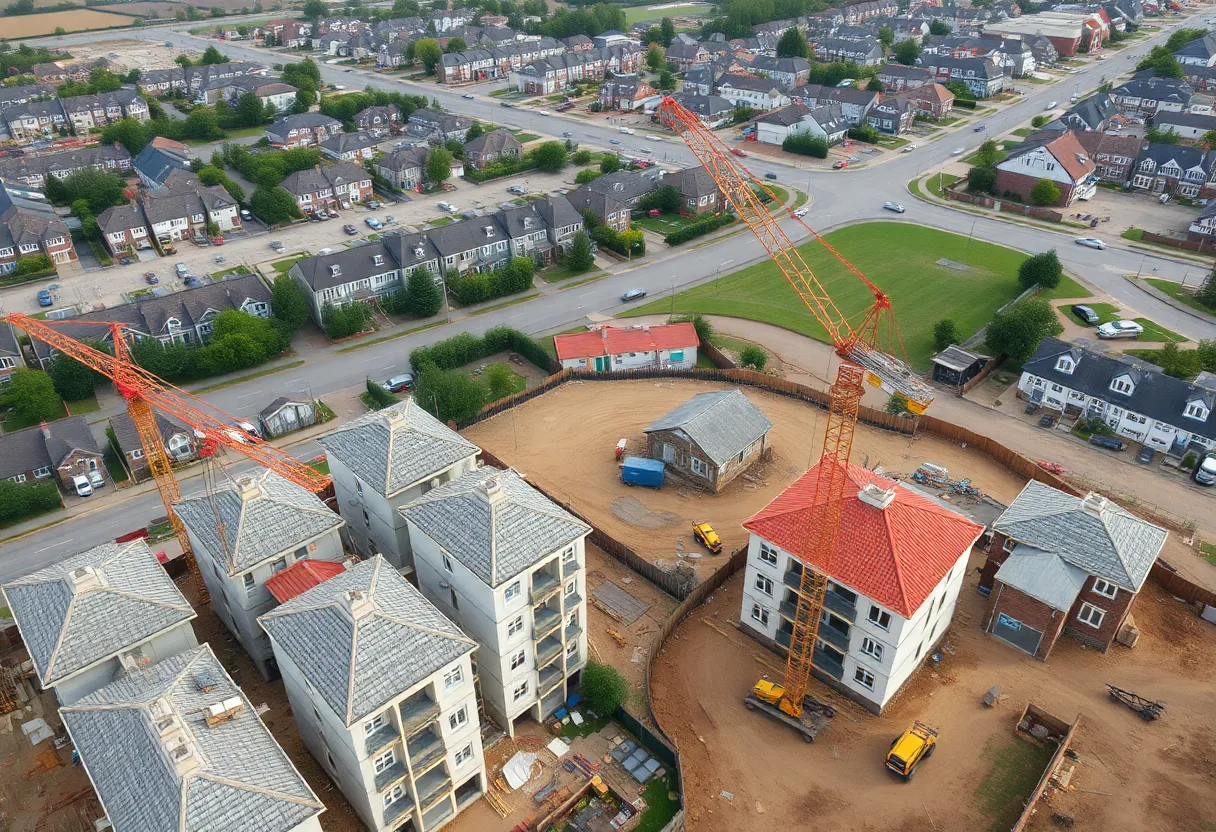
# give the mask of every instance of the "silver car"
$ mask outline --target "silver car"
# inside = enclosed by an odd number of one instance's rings
[[[883,208],[901,214],[905,212],[905,207],[892,201],[888,201],[884,203]]]

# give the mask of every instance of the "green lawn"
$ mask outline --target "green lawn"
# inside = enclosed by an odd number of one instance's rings
[[[1013,250],[957,235],[905,223],[874,222],[852,226],[827,234],[826,239],[891,297],[909,359],[917,369],[926,368],[933,349],[932,326],[938,320],[951,317],[965,336],[988,322],[995,310],[1020,293],[1016,272],[1025,255]],[[719,314],[768,322],[825,341],[826,333],[771,262],[746,268],[679,294],[675,300],[675,312]],[[873,303],[870,291],[823,247],[810,242],[799,250],[844,315],[852,321]],[[626,311],[625,316],[668,313],[673,301],[668,297]],[[1067,277],[1048,297],[1086,297],[1089,292]],[[971,267],[961,271],[936,264],[941,257]],[[886,329],[880,327],[880,339],[886,339]]]
[[[1039,747],[1019,738],[1002,735],[989,740],[983,751],[983,758],[989,762],[989,768],[980,784],[975,788],[974,800],[983,813],[992,820],[988,832],[998,832],[1009,829],[1015,822],[1050,761],[1054,751],[1051,746]]]
[[[272,269],[278,273],[286,273],[297,260],[305,258],[306,254],[301,254],[277,261],[276,261],[271,264]]]
[[[930,176],[925,180],[927,188],[932,194],[940,198],[945,198],[943,191],[951,186],[961,178],[960,176],[942,173],[936,176]]]
[[[28,421],[17,418],[15,415],[10,415],[0,424],[0,428],[5,433],[11,433],[31,427],[40,423],[43,420],[37,419]],[[67,417],[68,413],[64,408],[61,401],[61,409],[59,413],[46,421],[52,421]]]
[[[514,371],[509,365],[504,362],[497,362],[486,365],[482,373],[478,375],[471,371],[469,375],[485,392],[487,397],[486,401],[490,401],[490,393],[487,375],[491,368],[497,366],[505,366],[511,374],[512,387],[509,393],[515,393],[525,391],[528,382],[524,376]]]
[[[443,216],[432,220],[428,220],[427,224],[432,227],[437,227],[446,225],[454,222],[452,217]]]
[[[771,203],[769,207],[770,211],[781,208],[789,201],[789,194],[785,189],[775,184],[769,182],[765,182],[765,186],[771,191],[775,198],[774,203]]]
[[[110,478],[114,483],[124,482],[129,479],[126,469],[122,465],[115,451],[107,444],[103,453],[103,460]]]
[[[1131,227],[1120,233],[1120,236],[1125,239],[1135,242],[1141,242],[1144,231],[1142,229]]]
[[[525,132],[519,132],[515,137],[521,144],[525,144],[529,142],[535,141],[541,138],[541,136],[537,134]]]
[[[678,230],[696,221],[697,217],[688,217],[678,214],[666,213],[656,217],[645,216],[632,220],[632,225],[643,228],[662,235],[668,234]]]
[[[327,458],[306,463],[308,467],[312,468],[319,473],[328,476],[330,473],[329,463]]]
[[[1149,278],[1145,281],[1154,288],[1165,293],[1175,300],[1187,306],[1209,314],[1216,315],[1216,311],[1205,306],[1196,299],[1192,291],[1176,282],[1157,278]]]
[[[1216,566],[1216,545],[1209,543],[1200,543],[1199,548],[1205,558],[1211,565]]]
[[[1031,135],[1035,132],[1033,128],[1020,128],[1013,131],[1014,135],[1022,137],[1027,137]]]
[[[603,274],[602,270],[593,267],[593,268],[584,272],[574,272],[565,266],[555,266],[540,272],[540,275],[546,282],[553,283],[559,282],[576,277],[580,277],[584,279],[594,278]]]
[[[1162,342],[1171,341],[1178,342],[1187,341],[1186,337],[1165,328],[1144,317],[1137,317],[1132,319],[1144,328],[1143,334],[1136,340],[1150,342]],[[1086,303],[1099,317],[1099,325],[1112,321],[1125,319],[1120,309],[1115,305],[1104,303]],[[1076,322],[1084,326],[1089,326],[1084,322],[1070,312],[1071,304],[1059,306],[1062,312]],[[1057,297],[1062,296],[1057,293]]]
[[[679,809],[679,802],[671,797],[675,790],[670,782],[671,774],[664,778],[650,780],[642,795],[647,807],[633,832],[659,832],[664,829]]]
[[[1017,142],[1004,142],[1003,144],[1009,146],[1007,147],[998,147],[998,155],[997,162],[1004,160],[1008,149],[1013,146],[1016,146]],[[978,148],[977,150],[963,157],[960,161],[973,165],[975,157],[979,154]]]
[[[653,10],[647,6],[633,6],[625,9],[627,27],[640,21],[654,20],[658,24],[662,17],[666,16],[670,17],[679,16],[685,17],[706,15],[710,10],[710,5],[688,3]]]
[[[65,402],[65,406],[72,415],[78,415],[95,412],[100,409],[100,404],[95,395],[85,399],[75,401]]]
[[[809,201],[809,195],[801,191],[795,190],[796,198],[793,207],[796,209],[801,207]]]

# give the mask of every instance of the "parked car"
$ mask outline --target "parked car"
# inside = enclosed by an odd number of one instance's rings
[[[243,221],[250,221],[254,218],[251,213],[248,209],[241,209],[239,213]]]
[[[356,227],[352,224],[347,224],[343,226],[343,230],[347,235],[352,236],[357,235],[358,231]]]
[[[1076,318],[1088,325],[1096,325],[1100,322],[1100,318],[1096,312],[1090,307],[1082,304],[1076,304],[1071,307],[1071,311]]]
[[[220,246],[224,245],[225,241],[224,237],[220,236],[216,236],[211,239],[211,243],[216,246]]]
[[[370,217],[365,220],[365,224],[370,228],[374,230],[378,230],[384,227],[384,224],[379,220],[373,217]]]
[[[1096,329],[1097,336],[1102,339],[1136,339],[1143,333],[1143,326],[1133,321],[1125,320],[1109,321]]]
[[[188,288],[196,288],[202,285],[202,281],[197,277],[191,276],[184,277],[184,285]]]
[[[1216,485],[1216,454],[1208,453],[1198,462],[1192,474],[1193,481],[1202,486],[1209,486]]]
[[[87,474],[90,484],[94,490],[105,487],[105,476],[98,470],[92,470]]]
[[[40,307],[49,307],[53,305],[53,298],[49,290],[39,290],[37,297]]]
[[[796,209],[793,213],[793,216],[798,217],[803,217],[807,215],[808,211],[806,207]]]
[[[619,127],[619,132],[623,134],[627,134],[631,135],[635,133],[633,129],[623,126]]]
[[[381,385],[387,392],[394,393],[403,392],[412,388],[414,384],[414,377],[407,373],[394,376],[388,379]]]
[[[1143,446],[1141,450],[1137,455],[1136,459],[1137,463],[1145,465],[1151,464],[1155,455],[1155,451],[1151,447]]]
[[[733,155],[740,157],[747,157],[747,154],[742,149],[738,148],[731,148],[730,151]]]
[[[513,185],[508,188],[508,192],[514,194],[521,195],[525,195],[528,193],[528,189],[522,185]]]
[[[884,202],[883,208],[901,214],[905,212],[904,206],[891,201]]]
[[[645,297],[647,293],[644,289],[636,288],[627,291],[623,294],[620,297],[621,302],[625,303],[634,301]]]
[[[1058,106],[1056,101],[1051,101],[1044,107],[1044,111],[1049,111],[1054,109]]]
[[[1090,437],[1089,442],[1095,446],[1115,451],[1123,451],[1126,447],[1126,442],[1119,438],[1114,436],[1104,436],[1095,434]]]
[[[130,265],[133,261],[131,257],[127,256],[122,256],[118,258],[119,265]]]
[[[82,475],[77,475],[72,478],[73,487],[78,496],[83,497],[92,495],[93,489],[87,476]]]
[[[500,106],[507,108],[512,108],[513,106],[512,102],[502,101],[504,102],[500,102]]]
[[[372,210],[378,210],[383,207],[383,203],[379,201],[375,200],[371,200],[366,203],[368,208]]]
[[[284,244],[280,241],[272,241],[269,243],[269,247],[276,252],[281,252],[284,248]]]
[[[542,116],[547,116],[551,115],[551,112],[545,109],[539,109],[541,110],[537,110],[537,114],[541,115]]]
[[[462,94],[462,98],[468,100],[472,100],[475,98],[474,94],[470,93]]]
[[[951,154],[953,156],[959,156],[965,153],[965,148],[959,147],[952,151]]]
[[[143,274],[146,282],[150,285],[157,285],[159,281],[157,276],[155,272],[150,271]]]
[[[439,208],[453,214],[459,213],[460,209],[453,204],[445,202],[441,202],[437,204]]]
[[[180,262],[175,264],[175,269],[176,273],[179,277],[183,277],[189,273],[188,267],[183,263]]]
[[[1104,250],[1106,246],[1104,242],[1096,238],[1089,237],[1075,238],[1076,244],[1095,249]]]
[[[913,151],[919,147],[916,143],[910,143],[902,148],[901,152],[905,153],[909,153]]]
[[[832,165],[832,169],[839,170],[847,168],[850,163],[846,160],[839,160]]]

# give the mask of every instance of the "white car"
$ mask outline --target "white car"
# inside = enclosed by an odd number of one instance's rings
[[[72,478],[73,487],[79,497],[84,497],[89,496],[93,494],[93,488],[87,476],[77,475]]]
[[[454,205],[445,201],[439,202],[437,207],[441,210],[450,213],[456,213],[457,209]]]
[[[538,114],[543,116],[547,116],[551,115],[550,111],[543,109],[541,109],[537,111]]]
[[[966,152],[965,148],[960,147],[955,149],[951,153],[952,156],[959,156]]]
[[[1106,246],[1104,242],[1095,238],[1083,237],[1074,239],[1076,244],[1095,249],[1104,250]]]
[[[1102,339],[1136,339],[1143,333],[1143,327],[1134,321],[1125,320],[1109,321],[1097,327],[1096,332],[1097,336]]]
[[[1054,101],[1050,101],[1044,108],[1044,111],[1051,111],[1057,107],[1058,102]]]
[[[793,211],[793,216],[798,217],[803,217],[807,215],[808,211],[807,207],[803,207],[797,209]]]
[[[901,152],[905,153],[909,153],[914,151],[919,146],[915,143],[910,143],[902,148]]]
[[[888,201],[884,203],[883,208],[901,214],[905,212],[905,207],[892,201]]]
[[[623,126],[619,127],[619,132],[623,134],[628,134],[632,135],[635,131],[633,129]]]
[[[461,96],[464,99],[472,100],[476,97],[471,93],[467,93]]]
[[[183,277],[189,273],[188,267],[183,263],[175,263],[175,269],[176,273],[179,277]]]

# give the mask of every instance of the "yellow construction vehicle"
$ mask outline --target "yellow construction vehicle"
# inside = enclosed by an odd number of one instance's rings
[[[936,746],[937,731],[916,720],[907,730],[893,741],[886,757],[886,767],[903,777],[907,782],[912,779],[919,764],[931,756]]]
[[[805,742],[813,742],[816,736],[836,713],[832,706],[820,702],[809,694],[805,694],[800,707],[796,707],[781,684],[761,679],[754,687],[744,701],[748,710],[759,710],[799,731]]]
[[[709,523],[694,523],[692,526],[694,536],[698,542],[711,552],[715,554],[721,553],[722,549],[722,542],[719,536]]]

